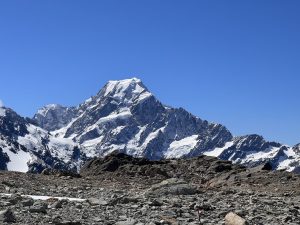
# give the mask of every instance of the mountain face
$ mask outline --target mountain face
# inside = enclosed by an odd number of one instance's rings
[[[249,166],[256,166],[270,161],[274,169],[283,169],[291,171],[298,171],[299,165],[299,145],[292,148],[273,142],[268,142],[258,135],[250,135],[239,137],[235,137],[222,125],[203,120],[193,115],[181,108],[173,108],[163,105],[144,85],[138,78],[117,81],[109,81],[97,94],[76,107],[66,107],[59,105],[48,105],[39,110],[32,120],[22,118],[11,110],[3,108],[2,118],[4,126],[0,128],[0,132],[3,142],[2,152],[0,152],[0,162],[4,169],[12,169],[11,164],[15,155],[24,154],[26,159],[22,161],[24,165],[23,169],[38,172],[47,167],[77,169],[88,159],[95,157],[103,157],[116,150],[136,157],[142,157],[152,160],[157,160],[167,158],[193,157],[203,154],[216,157]],[[16,144],[11,147],[7,144],[12,142]]]
[[[53,136],[47,131],[35,125],[32,120],[23,118],[10,109],[1,106],[0,111],[0,169],[5,170],[9,170],[25,172],[29,171],[34,172],[40,172],[45,168],[50,167],[60,169],[77,170],[80,166],[81,160],[77,155],[79,150],[76,144],[71,140],[58,138]]]
[[[75,107],[64,107],[60,105],[56,104],[50,104],[40,109],[34,117],[33,120],[35,120],[37,124],[38,124],[46,130],[51,131],[57,130],[71,122],[72,118],[75,117],[75,111],[76,113]]]

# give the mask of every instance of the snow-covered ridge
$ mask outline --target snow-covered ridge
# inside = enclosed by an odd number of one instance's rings
[[[134,85],[137,84],[141,84],[141,80],[136,78],[131,78],[133,79],[117,80],[112,80],[107,82],[109,83],[106,84],[104,96],[106,96],[114,91],[115,94],[118,95],[124,95],[124,94],[129,87]]]
[[[108,96],[113,97],[114,100],[121,101],[124,103],[131,103],[135,100],[139,101],[143,101],[144,100],[152,95],[142,83],[140,79],[136,78],[131,78],[133,79],[128,79],[117,81],[109,81],[106,85],[105,84],[103,97],[107,97]]]

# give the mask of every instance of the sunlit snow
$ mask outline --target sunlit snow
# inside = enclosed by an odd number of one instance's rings
[[[11,171],[26,172],[28,171],[28,167],[27,163],[31,160],[31,156],[30,153],[22,151],[18,151],[17,153],[14,153],[8,150],[4,152],[8,154],[10,160],[7,164],[7,169]]]
[[[76,198],[64,197],[58,197],[48,196],[32,195],[20,195],[23,197],[31,198],[35,200],[40,200],[45,201],[50,199],[67,200],[77,202],[83,202],[87,200],[87,199]],[[12,196],[12,194],[2,193],[0,193],[0,196],[8,196],[8,197]]]
[[[219,157],[222,152],[226,149],[227,149],[233,145],[235,143],[233,142],[226,142],[224,146],[220,148],[216,148],[210,151],[207,151],[202,154],[209,156],[218,157]]]
[[[197,141],[198,135],[193,135],[188,137],[187,137],[177,141],[172,142],[169,147],[165,155],[166,158],[179,158],[189,153],[197,144],[198,140]]]

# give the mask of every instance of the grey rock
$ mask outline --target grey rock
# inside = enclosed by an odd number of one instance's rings
[[[26,206],[24,207],[28,206],[32,206],[34,204],[34,200],[32,198],[29,198],[22,200],[22,202],[21,202],[23,206]]]
[[[47,210],[48,206],[45,202],[41,201],[37,201],[29,208],[29,212],[34,213],[47,213]]]
[[[11,195],[11,196],[9,200],[10,203],[12,204],[16,204],[22,200],[22,196],[18,194],[15,194]]]
[[[52,205],[51,203],[50,208],[58,209],[63,207],[62,206],[64,201],[65,200],[59,200],[55,201]]]
[[[104,205],[102,206],[108,205],[108,202],[100,198],[89,198],[88,201],[91,205]]]
[[[136,220],[132,219],[128,219],[125,221],[120,221],[115,223],[115,225],[134,225],[138,222]]]
[[[148,192],[146,192],[146,195],[152,194],[165,195],[169,195],[167,194],[174,195],[192,195],[197,193],[197,188],[189,184],[188,184],[183,180],[173,178],[162,181],[161,183],[152,186]]]
[[[82,225],[82,223],[78,221],[61,221],[63,222],[59,222],[53,223],[56,225]]]
[[[16,222],[16,218],[12,210],[10,209],[5,209],[7,210],[0,211],[0,222],[5,223],[12,223]]]

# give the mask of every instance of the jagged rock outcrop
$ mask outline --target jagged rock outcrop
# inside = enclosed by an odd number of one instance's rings
[[[70,123],[76,112],[75,107],[66,107],[56,104],[50,104],[38,110],[38,111],[34,116],[33,120],[40,126],[46,130],[51,131],[53,131],[61,128],[65,126],[69,123]]]

